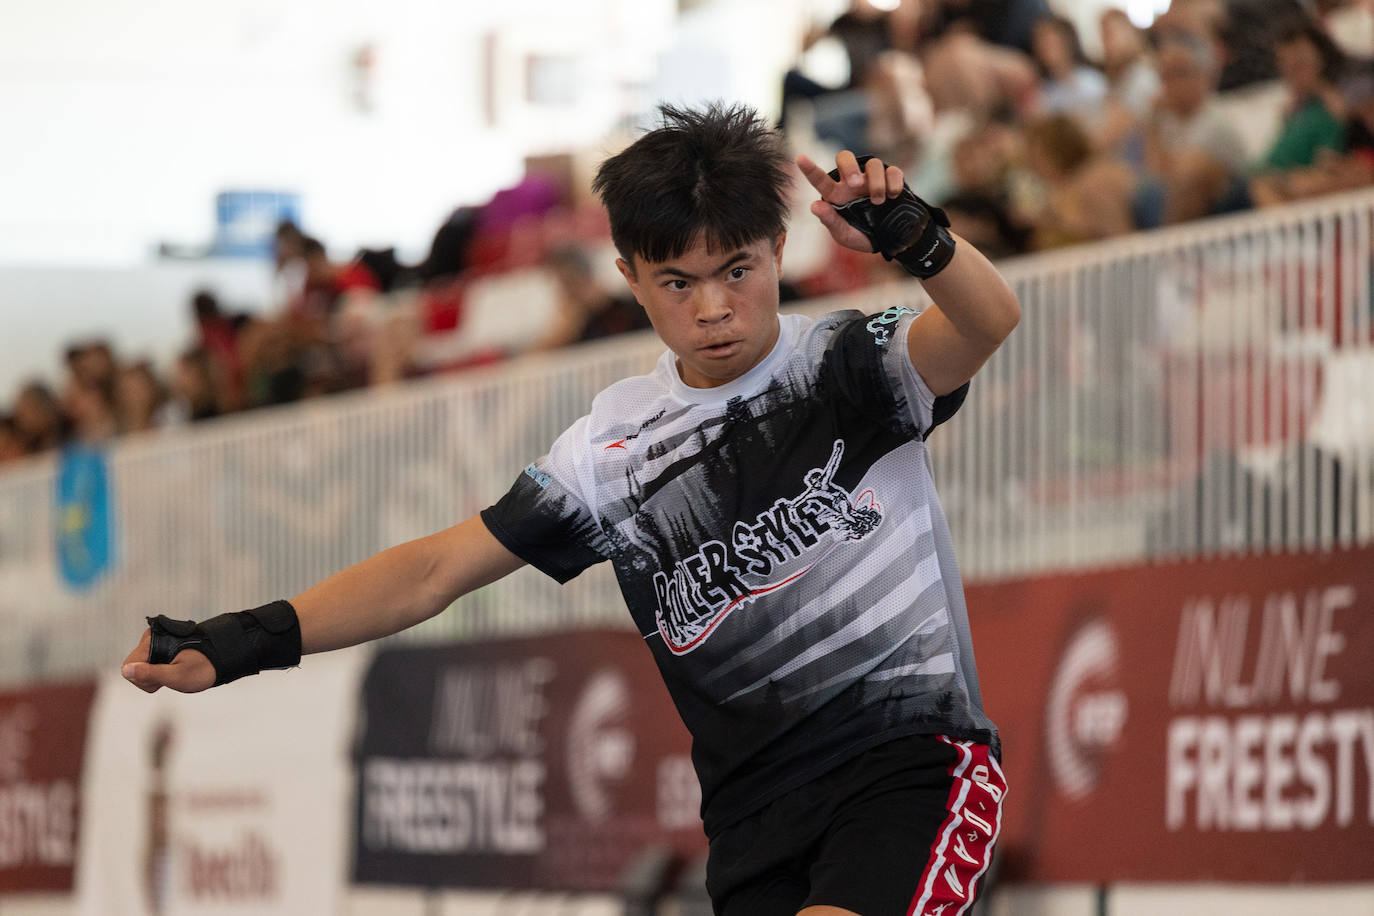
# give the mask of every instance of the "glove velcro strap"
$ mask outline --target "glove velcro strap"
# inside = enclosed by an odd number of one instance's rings
[[[908,272],[921,280],[932,277],[946,267],[952,259],[955,251],[955,240],[948,230],[949,222],[943,210],[932,207],[932,219],[919,239],[893,258]]]
[[[955,241],[948,231],[950,223],[944,210],[923,201],[905,183],[899,195],[875,206],[867,196],[834,207],[841,217],[865,235],[875,250],[888,260],[895,260],[914,276],[923,279],[933,276],[948,265],[953,256]],[[871,157],[866,156],[857,158],[860,170]],[[838,169],[830,171],[830,178],[839,182],[840,176]]]
[[[194,648],[206,655],[216,672],[215,687],[264,670],[293,667],[299,664],[301,656],[301,635],[295,610],[288,601],[280,600],[255,609],[219,615],[200,623],[176,620],[163,616],[147,619],[152,633],[149,657],[150,663],[163,664],[170,662],[183,649]]]

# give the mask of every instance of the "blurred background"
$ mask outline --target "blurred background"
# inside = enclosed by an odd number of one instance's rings
[[[1003,730],[1012,795],[983,914],[1374,913],[1374,9],[1370,0],[513,0],[501,4],[290,0],[169,4],[53,0],[7,10],[0,34],[0,109],[11,129],[0,149],[0,914],[249,913],[700,913],[703,851],[687,742],[604,568],[560,588],[528,571],[476,593],[409,634],[199,698],[144,697],[113,675],[149,613],[199,618],[289,595],[369,553],[457,522],[495,500],[610,381],[649,369],[661,347],[616,272],[605,216],[588,188],[597,164],[653,125],[659,103],[746,102],[783,129],[790,147],[823,162],[844,147],[882,155],[1001,267],[1023,302],[1023,324],[977,379],[970,402],[931,444],[966,579],[988,710]],[[783,307],[811,313],[922,304],[923,290],[880,259],[839,249],[806,211],[813,192],[798,178],[783,274]]]

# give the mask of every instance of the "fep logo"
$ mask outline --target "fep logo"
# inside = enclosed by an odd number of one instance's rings
[[[635,739],[626,722],[630,708],[630,692],[624,674],[606,667],[593,675],[578,700],[569,721],[567,744],[568,776],[572,799],[579,813],[590,823],[601,823],[612,813],[613,804],[611,783],[620,782],[630,773],[635,754]]]
[[[1125,694],[1119,687],[1119,644],[1115,632],[1105,620],[1091,620],[1083,625],[1069,641],[1062,655],[1049,692],[1046,720],[1046,741],[1051,772],[1059,789],[1072,800],[1078,800],[1092,792],[1099,782],[1104,758],[1116,745],[1126,721],[1128,706]]]

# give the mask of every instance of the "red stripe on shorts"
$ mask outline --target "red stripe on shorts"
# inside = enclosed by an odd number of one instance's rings
[[[998,763],[985,745],[936,736],[958,752],[958,759],[949,767],[952,783],[947,807],[949,814],[941,824],[914,897],[907,911],[907,916],[960,916],[974,900],[977,883],[989,864],[993,847],[1000,831],[1003,798],[1006,792],[1006,782]]]

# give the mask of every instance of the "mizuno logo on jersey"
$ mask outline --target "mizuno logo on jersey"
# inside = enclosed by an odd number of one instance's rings
[[[606,445],[603,450],[617,449],[627,450],[626,442],[637,438],[648,428],[661,419],[666,413],[666,409],[660,409],[657,413],[651,416],[640,424],[637,430],[622,438]]]
[[[856,500],[833,480],[844,450],[844,440],[836,439],[827,466],[813,469],[804,474],[804,489],[795,497],[779,499],[750,523],[737,521],[728,544],[716,539],[703,544],[697,552],[677,562],[672,570],[654,573],[658,628],[671,652],[684,655],[699,646],[731,610],[797,580],[840,543],[862,540],[879,526],[884,516],[872,490],[865,490]]]

